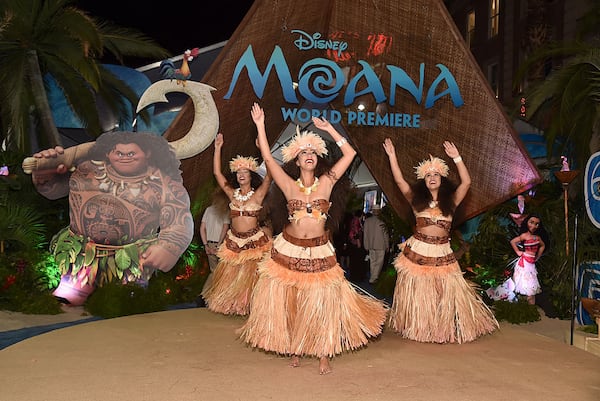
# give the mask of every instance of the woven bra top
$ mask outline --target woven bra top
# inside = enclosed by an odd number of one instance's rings
[[[318,199],[308,202],[296,199],[292,199],[287,202],[288,216],[288,220],[292,222],[298,222],[301,218],[310,217],[319,220],[327,220],[327,214],[332,203],[324,199]]]
[[[257,218],[262,208],[262,206],[255,205],[251,204],[249,205],[245,205],[241,208],[237,206],[232,203],[229,204],[230,212],[230,217],[231,219],[239,217],[253,217]]]
[[[452,225],[452,217],[443,216],[439,208],[432,208],[434,209],[429,209],[416,213],[416,227],[419,228],[431,226],[436,226],[443,229],[449,233]]]

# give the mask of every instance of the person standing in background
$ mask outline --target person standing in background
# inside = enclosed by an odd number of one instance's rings
[[[212,273],[216,267],[219,260],[217,254],[218,247],[223,242],[230,225],[229,210],[225,202],[225,196],[221,202],[216,197],[212,204],[206,208],[201,221],[200,229],[200,233],[202,241],[209,263],[210,272]],[[220,188],[218,192],[222,192]]]
[[[363,222],[365,216],[363,210],[356,210],[350,222],[350,226],[348,234],[348,238],[349,248],[348,252],[350,256],[349,275],[350,281],[357,283],[362,282],[366,275],[366,271],[365,252],[363,248]]]
[[[369,283],[373,284],[377,281],[383,267],[386,253],[389,247],[389,237],[385,225],[378,216],[380,216],[381,208],[379,205],[375,204],[372,209],[372,215],[365,220],[363,227],[363,242],[364,248],[369,254],[370,274]]]

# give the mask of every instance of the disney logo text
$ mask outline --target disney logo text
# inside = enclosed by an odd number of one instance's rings
[[[297,33],[301,36],[293,42],[298,49],[300,50],[321,49],[328,50],[328,49],[337,50],[339,57],[348,47],[348,43],[344,41],[337,41],[329,39],[321,39],[321,33],[314,33],[312,36],[304,31],[295,29],[290,31],[293,33]]]

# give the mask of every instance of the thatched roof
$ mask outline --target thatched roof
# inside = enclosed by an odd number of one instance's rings
[[[408,180],[414,179],[413,167],[430,153],[445,158],[451,166],[451,178],[456,179],[456,170],[443,151],[442,143],[448,139],[456,144],[472,176],[473,185],[463,205],[460,220],[472,217],[528,189],[540,180],[539,173],[527,154],[514,129],[460,35],[441,0],[307,0],[300,2],[292,0],[257,0],[201,81],[218,89],[213,94],[219,113],[221,130],[228,139],[223,149],[223,162],[238,154],[259,156],[255,143],[256,131],[250,115],[252,102],[259,102],[265,110],[268,139],[273,144],[290,123],[283,120],[281,107],[302,107],[302,103],[292,104],[286,102],[277,75],[272,71],[268,78],[262,99],[256,94],[246,71],[242,72],[230,99],[223,98],[230,88],[235,68],[243,53],[251,46],[259,69],[263,74],[276,45],[281,49],[293,78],[297,79],[301,67],[310,59],[330,57],[325,50],[298,50],[293,41],[299,37],[291,31],[296,29],[347,42],[349,46],[342,59],[335,60],[338,66],[347,68],[349,80],[361,69],[358,60],[364,60],[377,73],[388,99],[378,106],[389,113],[403,113],[421,116],[420,128],[350,125],[345,116],[348,110],[355,110],[359,100],[372,112],[377,106],[372,94],[364,95],[348,106],[343,105],[343,93],[327,105],[330,109],[340,111],[344,117],[340,124],[395,210],[403,216],[410,210],[394,183],[382,144],[384,138],[391,137],[395,142],[402,171]],[[423,98],[440,72],[439,64],[446,66],[456,81],[465,104],[458,108],[447,95],[435,101],[433,107],[427,108],[406,90],[396,88],[395,105],[391,105],[389,65],[401,68],[419,86],[420,68],[424,67]],[[182,161],[185,183],[192,196],[202,183],[212,178],[212,146],[194,158]],[[194,107],[188,102],[165,135],[176,140],[190,127]],[[378,34],[383,40],[378,50],[373,47]],[[446,89],[443,85],[437,88],[437,93]]]

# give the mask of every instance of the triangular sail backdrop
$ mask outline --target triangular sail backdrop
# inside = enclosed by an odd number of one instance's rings
[[[267,132],[270,142],[274,142],[290,122],[283,119],[282,108],[300,108],[305,100],[300,95],[296,104],[285,99],[283,83],[274,68],[267,77],[266,71],[275,49],[280,49],[295,83],[302,77],[307,79],[306,64],[315,59],[333,61],[344,72],[346,81],[338,96],[323,106],[340,112],[340,124],[395,210],[405,216],[411,211],[394,183],[382,144],[386,137],[392,138],[395,144],[401,169],[409,182],[414,180],[414,166],[430,154],[442,157],[451,165],[451,179],[457,180],[456,170],[443,150],[443,142],[448,139],[456,144],[472,176],[471,190],[463,205],[459,220],[472,217],[528,189],[541,180],[540,176],[453,22],[441,0],[311,0],[300,2],[289,0],[257,0],[207,73],[200,81],[218,89],[213,93],[220,117],[220,130],[225,136],[224,160],[237,154],[259,155],[255,145],[256,131],[250,115],[251,104],[256,101],[265,109]],[[182,162],[185,182],[193,197],[202,182],[212,177],[212,146],[196,157]],[[242,69],[233,86],[234,72],[250,46],[259,71],[264,75],[264,93],[257,94],[247,69]],[[299,31],[347,45],[343,51],[298,47]],[[189,101],[166,134],[174,140],[187,130],[194,116]],[[371,125],[349,120],[361,102],[366,111],[391,117],[387,124]],[[364,68],[374,72],[387,98],[383,102],[375,98],[372,84],[365,76]],[[351,104],[344,104],[345,91],[355,74],[363,74],[352,89],[357,93],[363,90],[369,92],[355,98]],[[397,80],[404,73],[415,84],[413,89],[399,88]],[[452,78],[459,91],[459,97],[449,95]],[[445,67],[451,79],[439,81]],[[329,85],[336,85],[337,81],[324,79]],[[402,124],[402,116],[409,119]]]

